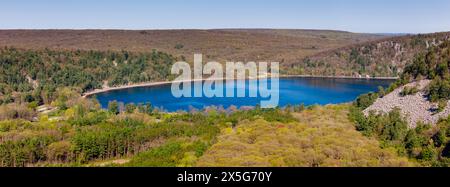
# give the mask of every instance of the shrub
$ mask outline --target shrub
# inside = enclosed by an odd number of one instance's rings
[[[108,104],[108,109],[110,113],[115,114],[119,114],[120,110],[119,111],[119,106],[117,101],[110,101]]]
[[[0,108],[0,120],[15,119],[22,119],[31,120],[34,115],[34,112],[28,107],[27,106],[13,103],[6,105],[1,105]]]
[[[135,111],[136,107],[136,105],[132,103],[128,103],[130,104],[126,104],[125,107],[125,111],[128,113],[133,113]]]
[[[444,111],[444,110],[447,106],[447,102],[448,104],[447,100],[440,100],[439,102],[438,100],[438,105],[437,112],[441,112]]]
[[[59,162],[63,162],[70,161],[70,160],[72,156],[72,145],[70,142],[66,141],[60,141],[58,142],[50,143],[46,149],[45,153],[48,160]]]
[[[441,100],[449,100],[450,98],[450,81],[448,80],[443,80],[440,77],[434,78],[428,87],[428,91],[429,99],[433,102],[435,102]]]
[[[152,114],[153,108],[150,102],[148,102],[144,104],[141,103],[137,105],[137,108],[140,113],[148,114]]]
[[[176,166],[177,162],[177,160],[179,160],[184,156],[184,152],[180,150],[182,150],[181,144],[178,142],[170,142],[162,146],[151,150],[146,152],[141,153],[134,157],[130,162],[125,165],[130,166],[141,166],[152,167],[159,166],[172,167]]]
[[[400,93],[401,96],[413,95],[419,92],[419,89],[415,86],[413,87],[405,86],[401,92]]]
[[[383,128],[381,136],[383,139],[393,141],[403,141],[406,135],[408,128],[408,127],[407,123],[405,119],[401,117],[400,111],[401,110],[397,108],[389,112],[385,124],[383,124]]]
[[[434,144],[436,147],[440,147],[446,143],[447,142],[446,137],[446,135],[444,131],[443,130],[439,130],[436,134],[433,135],[432,139],[434,143]]]
[[[76,126],[81,126],[94,125],[102,122],[106,120],[109,116],[107,112],[102,110],[98,111],[96,111],[85,113],[87,114],[80,115],[76,115],[72,117],[68,117],[70,118],[66,121],[70,124]],[[66,112],[71,110],[70,109],[66,111]],[[71,114],[66,114],[69,115]]]
[[[421,152],[418,158],[425,161],[431,161],[435,158],[436,154],[434,148],[430,146],[428,146],[424,148]]]
[[[380,86],[378,88],[378,93],[379,97],[384,97],[386,95],[386,91],[385,91],[384,87]]]
[[[378,95],[377,93],[369,92],[371,93],[360,95],[356,100],[355,105],[360,108],[363,109],[367,108],[368,107],[373,104],[378,97]]]
[[[0,132],[6,132],[15,130],[18,131],[22,131],[26,129],[32,129],[33,126],[31,122],[23,120],[24,119],[17,119],[13,120],[8,120],[0,121]]]

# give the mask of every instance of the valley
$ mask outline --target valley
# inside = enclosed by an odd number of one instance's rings
[[[29,166],[153,166],[187,167],[198,166],[335,166],[449,166],[449,124],[447,103],[449,99],[449,32],[415,35],[389,36],[318,30],[231,29],[218,30],[148,30],[136,31],[112,30],[0,30],[0,166],[24,167]],[[194,52],[202,52],[207,60],[275,60],[280,62],[280,76],[334,76],[355,78],[356,82],[379,77],[398,77],[389,87],[371,88],[372,92],[358,96],[344,92],[350,99],[321,103],[288,102],[279,108],[264,109],[256,105],[248,107],[242,106],[208,107],[187,111],[163,111],[151,102],[125,103],[111,100],[101,103],[95,98],[83,97],[85,93],[101,89],[171,81],[176,77],[170,74],[170,68],[175,62],[190,59]],[[422,114],[432,115],[432,120],[411,116],[407,109],[423,108]],[[322,83],[338,91],[339,80],[328,82],[312,81],[315,88]],[[389,98],[409,100],[410,104],[395,103]],[[427,86],[415,88],[414,82],[427,81]],[[296,91],[288,97],[296,98],[303,91]],[[331,91],[318,91],[310,95],[317,96]],[[413,97],[421,98],[426,105],[414,101]],[[370,111],[382,108],[378,113]],[[154,98],[166,101],[161,96]]]

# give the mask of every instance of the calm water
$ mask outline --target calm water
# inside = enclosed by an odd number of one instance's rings
[[[377,80],[355,79],[321,78],[280,78],[279,83],[279,106],[285,106],[288,104],[294,105],[304,103],[305,105],[320,104],[333,104],[347,102],[354,100],[358,95],[372,91],[378,90],[378,86],[387,87],[394,80]],[[189,110],[193,107],[200,109],[210,105],[219,106],[226,108],[232,105],[239,107],[244,106],[254,106],[262,100],[268,100],[268,98],[256,97],[257,98],[247,97],[242,98],[234,97],[230,98],[226,97],[220,98],[215,97],[211,98],[203,97],[199,98],[193,97],[187,97],[175,98],[171,93],[171,85],[162,85],[151,87],[139,87],[112,91],[96,94],[96,97],[104,108],[107,108],[109,101],[116,100],[125,103],[140,103],[151,102],[153,106],[161,108],[168,111]],[[245,90],[247,95],[249,87],[247,82]],[[224,90],[231,85],[224,84]],[[251,84],[257,84],[256,81],[250,81]]]

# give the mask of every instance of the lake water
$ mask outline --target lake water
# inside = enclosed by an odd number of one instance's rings
[[[354,79],[334,78],[322,78],[303,77],[299,78],[279,78],[279,106],[285,106],[289,104],[294,105],[304,103],[305,105],[320,104],[335,104],[353,101],[359,95],[365,93],[378,90],[378,86],[386,87],[395,80]],[[193,108],[201,109],[208,106],[223,106],[225,109],[232,105],[237,107],[248,106],[254,106],[260,103],[261,100],[268,100],[268,98],[256,97],[236,97],[224,97],[220,98],[214,97],[210,98],[204,97],[185,97],[177,98],[171,95],[171,84],[165,85],[146,87],[139,87],[117,90],[96,94],[95,96],[99,101],[103,108],[107,108],[108,102],[114,100],[125,103],[136,103],[134,104],[149,102],[154,106],[169,111],[185,110],[187,111]],[[257,84],[257,81],[247,81],[245,89],[248,96],[249,84]],[[224,82],[224,89],[231,86]]]

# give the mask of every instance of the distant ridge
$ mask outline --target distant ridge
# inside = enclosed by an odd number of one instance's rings
[[[414,35],[416,34],[408,33],[372,33],[370,34],[379,35],[393,37],[399,36]]]
[[[262,60],[266,61],[297,62],[307,56],[352,44],[379,39],[383,37],[378,35],[353,33],[342,31],[320,30],[282,29],[214,29],[208,30],[182,29],[180,30],[0,30],[0,46],[9,46],[27,49],[41,49],[45,48],[63,50],[122,50],[144,52],[154,49],[172,54],[176,56],[184,56],[186,60],[191,60],[194,53],[204,53],[204,59],[223,61],[227,60],[254,61]]]

